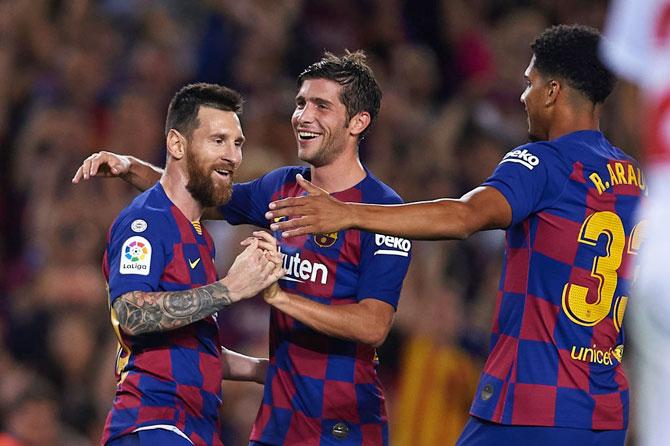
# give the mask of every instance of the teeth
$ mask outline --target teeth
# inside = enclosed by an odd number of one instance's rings
[[[304,138],[312,138],[320,136],[318,133],[309,132],[301,131],[302,132],[298,132],[299,137]]]
[[[216,172],[222,175],[228,175],[229,173],[229,171],[222,169],[215,169],[215,173]]]

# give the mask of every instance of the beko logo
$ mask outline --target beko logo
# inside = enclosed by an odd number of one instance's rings
[[[376,246],[388,248],[390,249],[379,249],[374,252],[374,255],[395,255],[407,257],[411,247],[411,242],[407,239],[379,234],[375,234],[375,240]]]
[[[500,164],[507,162],[512,162],[517,163],[522,165],[530,170],[537,166],[540,162],[539,158],[531,153],[526,149],[516,149],[506,154]]]

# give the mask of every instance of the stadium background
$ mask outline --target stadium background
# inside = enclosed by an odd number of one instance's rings
[[[365,49],[384,91],[382,111],[369,138],[361,146],[362,157],[374,173],[409,201],[460,195],[484,180],[505,152],[526,140],[526,118],[519,100],[532,38],[550,23],[582,23],[602,28],[608,3],[603,0],[431,0],[99,0],[1,0],[0,5],[0,397],[0,430],[20,432],[30,440],[22,445],[96,445],[113,393],[115,340],[109,325],[105,289],[100,266],[107,228],[136,192],[119,180],[96,180],[75,186],[69,182],[80,162],[97,147],[135,155],[161,165],[164,159],[163,123],[168,101],[178,86],[191,81],[217,82],[239,89],[246,98],[243,126],[248,140],[238,181],[252,178],[278,166],[297,163],[290,124],[297,74],[326,50]],[[415,242],[413,263],[405,285],[394,328],[380,352],[394,445],[451,444],[463,424],[486,352],[503,245],[503,231],[478,234],[466,242]],[[267,307],[258,299],[236,305],[219,315],[226,346],[250,354],[267,356]],[[224,383],[225,445],[244,446],[260,400],[262,386],[246,383]],[[639,147],[633,89],[621,84],[608,102],[602,128],[611,140],[634,155]],[[218,236],[219,267],[225,272],[250,228],[213,223],[209,229]],[[0,446],[11,445],[8,437],[0,436]]]

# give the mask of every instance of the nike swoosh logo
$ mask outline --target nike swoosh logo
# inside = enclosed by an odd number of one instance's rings
[[[197,266],[201,259],[199,258],[194,261],[188,260],[189,262],[190,268],[193,269]]]

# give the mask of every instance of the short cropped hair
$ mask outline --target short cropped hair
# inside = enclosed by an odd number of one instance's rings
[[[360,134],[360,139],[365,137],[379,112],[381,103],[382,93],[378,83],[374,76],[372,69],[367,65],[365,52],[359,50],[352,53],[347,50],[344,55],[338,56],[327,51],[321,60],[307,67],[298,77],[297,81],[299,89],[306,79],[325,79],[337,82],[342,88],[340,99],[347,111],[347,121],[357,114],[364,111],[369,112],[371,119],[370,125]]]
[[[531,45],[535,58],[535,67],[543,76],[555,76],[564,80],[594,103],[598,104],[604,102],[614,88],[616,78],[605,66],[598,56],[598,49],[601,39],[601,35],[595,28],[579,25],[557,25],[547,29],[539,35]]]
[[[193,130],[197,128],[199,124],[197,118],[200,106],[210,107],[225,111],[230,111],[239,115],[242,111],[242,96],[236,91],[221,85],[206,83],[196,83],[187,85],[180,89],[173,97],[170,102],[168,109],[165,127],[165,135],[167,135],[171,129],[175,129],[188,138],[190,137]]]

